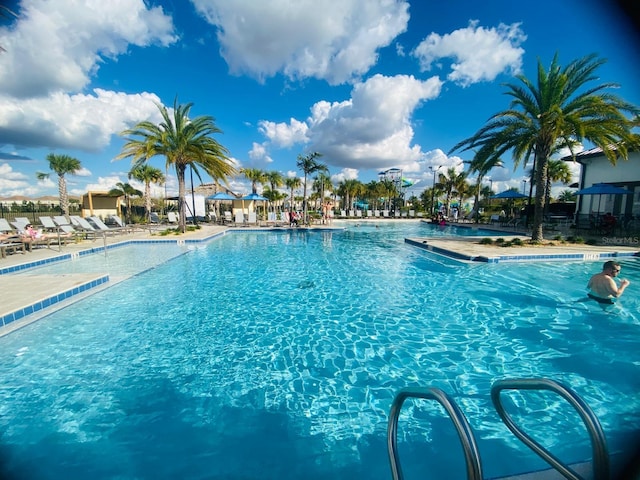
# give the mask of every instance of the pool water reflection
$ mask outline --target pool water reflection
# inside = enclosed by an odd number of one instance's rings
[[[11,474],[24,473],[30,478],[340,478],[389,479],[385,442],[386,424],[391,401],[398,390],[408,386],[438,386],[453,396],[467,415],[478,439],[486,477],[545,467],[502,426],[490,403],[489,388],[496,378],[543,376],[562,381],[576,390],[598,414],[613,450],[620,451],[640,428],[637,297],[626,294],[614,311],[604,311],[594,303],[582,302],[588,277],[600,269],[601,263],[463,265],[403,244],[404,237],[428,236],[428,225],[400,224],[363,225],[338,232],[247,232],[230,234],[174,258],[12,334],[0,340],[2,453]],[[400,446],[406,478],[415,478],[428,469],[437,478],[463,478],[462,454],[453,427],[434,404],[409,405],[401,417]],[[523,423],[544,429],[544,438],[561,458],[574,461],[590,457],[587,437],[571,410],[552,397],[515,398],[535,411]],[[623,276],[640,285],[640,266],[636,258],[623,261]]]

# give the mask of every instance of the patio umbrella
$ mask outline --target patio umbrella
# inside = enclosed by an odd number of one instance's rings
[[[529,198],[525,195],[515,190],[508,190],[503,192],[502,192],[491,197],[493,199],[512,199]]]
[[[207,197],[207,200],[235,200],[238,198],[234,196],[225,192],[219,192],[215,194]]]
[[[245,200],[250,201],[258,201],[267,202],[268,200],[267,198],[260,195],[256,193],[252,193],[240,199],[243,201],[243,212],[244,210],[244,202]]]
[[[529,198],[527,196],[515,190],[507,190],[493,196],[490,198],[494,199],[513,200],[518,199]],[[513,213],[513,202],[509,202],[509,212],[511,216]]]
[[[600,207],[602,195],[620,195],[632,193],[632,192],[626,189],[621,188],[614,185],[603,183],[596,183],[591,186],[577,191],[575,195],[599,195],[598,206],[598,213],[600,213]]]
[[[220,216],[221,214],[220,207],[220,201],[230,201],[235,200],[238,198],[226,192],[219,192],[215,194],[207,197],[206,196],[206,200],[217,201],[217,215]]]

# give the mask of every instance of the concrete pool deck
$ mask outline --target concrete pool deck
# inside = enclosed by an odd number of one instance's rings
[[[226,226],[203,224],[201,229],[181,235],[160,235],[160,231],[139,230],[125,234],[110,236],[93,241],[85,240],[60,247],[38,248],[26,253],[15,253],[0,260],[0,336],[35,320],[71,302],[71,297],[75,300],[114,283],[107,273],[95,274],[44,275],[29,271],[33,266],[74,258],[91,253],[97,253],[118,244],[145,242],[162,243],[171,242],[200,243],[231,230],[243,231],[268,230],[267,228],[249,228],[245,227],[231,228]],[[520,246],[504,247],[497,245],[480,245],[480,237],[453,237],[448,238],[416,237],[405,239],[405,243],[464,262],[484,262],[489,263],[560,260],[592,261],[601,259],[640,256],[640,244],[595,246],[582,244],[563,244],[536,246]],[[319,225],[318,228],[343,229],[351,223],[358,223],[362,220],[350,221],[337,221],[332,225]],[[499,232],[495,232],[494,239],[500,237]],[[390,222],[408,221],[395,219]],[[524,241],[529,237],[521,236]]]
[[[576,244],[555,242],[555,245],[526,245],[530,237],[520,236],[509,236],[505,240],[520,238],[525,244],[521,246],[511,246],[505,247],[495,244],[485,245],[479,243],[481,238],[476,237],[436,238],[431,237],[423,238],[408,238],[404,241],[410,245],[465,262],[481,262],[490,263],[565,260],[587,261],[636,256],[640,256],[640,244],[630,245],[624,245],[614,244],[602,246],[582,244]],[[489,238],[495,241],[501,235],[494,235]]]

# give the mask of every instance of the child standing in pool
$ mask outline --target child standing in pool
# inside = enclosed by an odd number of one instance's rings
[[[613,304],[617,298],[621,296],[630,282],[626,279],[622,279],[619,287],[616,283],[614,279],[621,271],[621,267],[619,263],[614,261],[606,261],[601,272],[592,276],[588,283],[587,287],[589,290],[588,297],[595,300],[601,304]]]

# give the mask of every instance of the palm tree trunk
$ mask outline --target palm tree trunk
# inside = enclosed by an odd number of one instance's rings
[[[177,177],[178,181],[178,202],[179,224],[179,229],[181,233],[185,233],[186,231],[185,187],[185,175],[186,165],[179,164],[176,168]]]
[[[145,214],[147,222],[150,222],[151,204],[150,182],[148,181],[146,182],[145,183]]]
[[[543,222],[545,203],[545,190],[548,162],[548,156],[543,152],[540,154],[536,153],[536,168],[535,173],[536,189],[534,215],[532,230],[532,241],[539,242],[543,240]]]
[[[307,201],[307,175],[305,171],[304,181],[303,200],[303,220],[304,224],[308,225],[308,221],[307,214],[308,210]]]
[[[65,216],[69,218],[69,200],[67,191],[66,182],[64,175],[59,175],[58,182],[59,190],[60,206]]]

